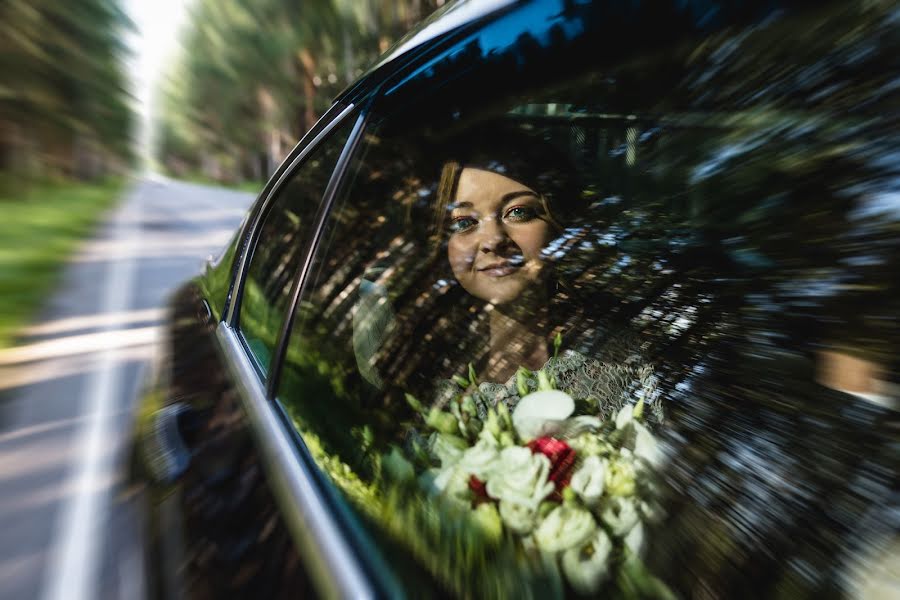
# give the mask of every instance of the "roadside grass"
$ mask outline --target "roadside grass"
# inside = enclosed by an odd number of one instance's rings
[[[33,182],[16,192],[8,180],[0,188],[0,348],[8,347],[13,343],[17,331],[32,319],[55,284],[66,261],[81,241],[92,233],[105,212],[115,204],[123,188],[124,180],[111,180],[103,183],[57,182]]]
[[[238,191],[249,192],[258,195],[265,185],[266,181],[245,181],[234,183],[230,183],[219,181],[201,174],[193,173],[180,176],[168,175],[177,180],[217,187]]]

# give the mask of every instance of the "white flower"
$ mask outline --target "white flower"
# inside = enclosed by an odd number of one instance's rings
[[[613,547],[612,541],[602,529],[598,529],[597,533],[585,547],[567,549],[562,557],[562,568],[569,582],[581,594],[595,593],[609,574],[609,568],[608,559]]]
[[[639,515],[636,504],[633,499],[629,498],[616,497],[611,499],[609,503],[601,515],[601,519],[611,529],[613,534],[617,537],[625,536],[639,521]]]
[[[560,427],[565,420],[574,412],[574,400],[564,392],[556,390],[544,390],[531,393],[522,398],[516,406],[512,415],[512,421],[516,432],[522,440],[529,441],[538,437],[551,433]]]
[[[634,452],[636,457],[645,461],[654,468],[661,466],[662,456],[655,438],[651,432],[643,425],[636,421],[633,423],[636,433]]]
[[[497,441],[490,433],[484,432],[476,445],[463,452],[456,466],[470,475],[474,475],[482,480],[486,480],[492,471],[497,466],[500,456]]]
[[[458,438],[439,433],[435,433],[433,436],[431,451],[441,462],[441,467],[445,469],[457,463],[462,455],[464,450],[456,440],[463,441]]]
[[[499,504],[499,513],[502,520],[511,531],[521,534],[526,534],[533,530],[536,524],[537,509],[513,502],[505,501],[501,500]]]
[[[597,526],[591,513],[581,508],[564,504],[551,511],[544,519],[538,527],[535,533],[535,539],[539,548],[544,551],[550,553],[560,552],[575,547],[580,548],[589,540],[596,530]]]
[[[570,482],[570,486],[573,490],[582,500],[587,506],[592,507],[598,503],[603,493],[606,474],[606,462],[597,456],[589,456],[578,470],[572,476]]]
[[[633,407],[631,404],[627,404],[619,410],[615,418],[616,429],[621,430],[628,426],[633,420]]]
[[[433,487],[445,497],[460,504],[468,506],[470,504],[469,493],[469,475],[455,465],[444,469],[439,470],[433,481]]]
[[[476,445],[465,450],[459,449],[454,437],[443,434],[436,434],[432,448],[432,452],[441,460],[442,466],[438,471],[433,483],[434,487],[441,493],[452,500],[462,503],[469,501],[469,481],[472,474],[484,481],[499,461],[499,452],[496,439],[488,433],[483,433]]]
[[[638,521],[624,539],[624,544],[636,555],[640,556],[642,552],[645,540],[643,523]]]
[[[513,446],[502,450],[486,481],[486,491],[491,498],[518,504],[536,510],[541,501],[555,489],[554,483],[548,480],[551,464],[548,458],[541,454],[534,454],[527,447]]]

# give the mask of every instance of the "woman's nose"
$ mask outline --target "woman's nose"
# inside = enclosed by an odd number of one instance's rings
[[[503,224],[497,219],[485,219],[482,224],[482,229],[479,244],[479,250],[486,253],[491,252],[496,253],[506,248],[511,241]]]

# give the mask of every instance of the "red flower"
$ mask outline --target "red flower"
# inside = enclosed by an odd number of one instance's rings
[[[492,500],[487,493],[485,482],[481,480],[473,474],[470,477],[468,484],[470,489],[474,493],[475,497],[473,501],[473,506],[483,502]]]
[[[550,437],[540,437],[526,444],[535,454],[540,453],[547,457],[551,463],[549,478],[555,484],[557,493],[569,484],[571,474],[576,458],[576,453],[566,442]]]

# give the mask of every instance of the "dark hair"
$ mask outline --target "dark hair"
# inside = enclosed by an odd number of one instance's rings
[[[579,193],[577,171],[567,158],[567,153],[549,141],[516,124],[498,123],[480,125],[455,138],[441,149],[440,181],[437,195],[436,218],[444,220],[447,207],[456,193],[460,175],[464,168],[477,168],[493,172],[513,179],[537,192],[553,224],[561,230],[577,209]]]

